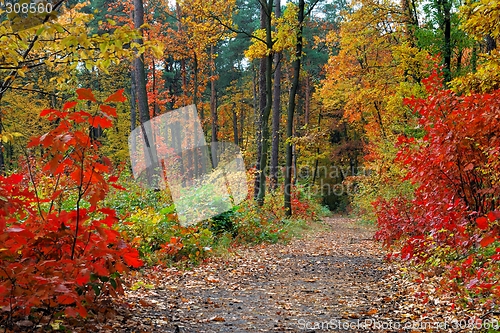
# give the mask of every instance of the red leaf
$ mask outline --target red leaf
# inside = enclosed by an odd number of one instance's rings
[[[492,222],[498,219],[500,220],[500,211],[491,211],[493,212],[489,212],[487,216],[488,216],[488,220],[491,222]]]
[[[100,107],[101,111],[109,116],[116,117],[117,117],[116,108],[108,106],[109,105],[100,105]]]
[[[76,101],[70,101],[72,102],[68,102],[64,104],[63,108],[64,110],[73,108],[74,107],[79,103]]]
[[[72,297],[68,295],[61,295],[57,297],[57,301],[58,303],[63,305],[67,305],[75,303],[75,299]]]
[[[483,217],[480,217],[476,219],[477,227],[483,230],[484,230],[488,228],[488,222],[487,218]]]
[[[126,191],[127,189],[124,187],[123,186],[112,183],[110,185],[114,188],[118,190]]]
[[[87,100],[91,101],[96,102],[96,100],[91,90],[92,89],[81,88],[79,89],[76,90],[76,91],[78,95],[77,99],[80,100]]]
[[[124,89],[120,89],[115,93],[111,95],[107,98],[105,102],[125,102],[127,97],[123,96]]]
[[[496,237],[490,235],[486,235],[488,236],[483,237],[480,243],[482,247],[485,247],[489,245],[495,241],[496,239]]]
[[[53,112],[57,112],[57,110],[51,109],[45,109],[41,111],[39,116],[42,117],[43,117]]]
[[[134,253],[129,252],[122,255],[122,257],[126,264],[132,267],[137,268],[142,266],[144,264],[143,263],[139,258],[137,251],[132,252]]]
[[[93,120],[93,127],[97,127],[99,126],[102,128],[108,128],[112,127],[113,124],[112,121],[106,118],[98,116],[95,116]]]
[[[77,310],[75,308],[71,307],[66,307],[64,311],[65,315],[71,318],[76,318],[78,314]]]
[[[39,145],[40,143],[40,141],[38,137],[33,137],[33,139],[32,137],[27,145],[27,148],[31,148]]]
[[[97,263],[93,265],[94,270],[93,268],[94,273],[95,273],[100,276],[107,276],[109,275],[109,271],[100,263]]]

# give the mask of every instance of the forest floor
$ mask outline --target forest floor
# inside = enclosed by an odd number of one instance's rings
[[[238,249],[229,255],[211,260],[190,270],[178,270],[174,268],[150,268],[134,277],[135,285],[150,284],[149,288],[142,287],[136,290],[126,290],[126,297],[114,318],[99,326],[99,332],[197,332],[328,332],[471,332],[452,320],[466,321],[474,314],[453,307],[450,300],[434,298],[432,284],[421,285],[412,281],[405,273],[405,268],[396,263],[388,264],[383,260],[386,254],[378,243],[372,240],[374,232],[373,227],[358,224],[352,219],[338,217],[327,219],[301,238],[293,240],[287,244],[268,244]],[[426,292],[430,300],[425,303],[416,296]]]

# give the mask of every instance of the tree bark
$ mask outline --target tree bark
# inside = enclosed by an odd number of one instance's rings
[[[294,114],[296,105],[295,100],[297,93],[299,83],[301,63],[302,47],[303,49],[302,38],[305,4],[304,0],[299,0],[298,23],[300,25],[297,38],[297,42],[295,54],[295,58],[292,65],[293,73],[292,86],[290,90],[287,117],[287,130],[286,155],[285,177],[284,204],[285,211],[287,216],[291,216],[293,212],[291,202],[291,192],[292,170],[293,155],[292,146],[290,139],[292,139],[293,133],[293,126]]]
[[[134,67],[136,83],[137,101],[139,114],[139,118],[145,141],[146,154],[148,154],[154,168],[157,166],[157,156],[154,142],[154,138],[146,135],[148,132],[152,133],[151,128],[144,128],[148,125],[144,125],[150,120],[147,91],[146,86],[146,75],[144,63],[144,56],[142,53],[141,56],[134,58]],[[134,27],[138,30],[144,23],[144,9],[142,0],[134,0]],[[153,175],[153,171],[151,168],[147,168],[147,178],[149,186],[154,184]],[[140,45],[144,44],[143,43],[142,37],[135,41]],[[141,36],[142,34],[142,28],[141,30]]]
[[[262,143],[262,124],[264,111],[266,107],[266,71],[267,63],[266,58],[261,58],[259,61],[258,84],[258,115],[256,120],[257,124],[256,138],[257,148],[256,167],[257,173],[255,178],[254,191],[254,198],[258,199],[259,194],[260,190],[260,182],[261,180],[259,172],[261,172]],[[260,22],[260,28],[265,30],[266,26],[266,19],[265,8],[261,3]]]
[[[211,82],[211,92],[210,103],[212,123],[212,141],[211,139],[212,144],[211,149],[212,147],[212,158],[213,168],[217,167],[218,164],[217,149],[216,150],[217,145],[215,144],[218,140],[217,135],[218,137],[218,122],[217,105],[217,101],[215,81],[213,77],[215,74],[214,46],[212,45],[210,48],[212,63],[211,73],[212,77]]]
[[[272,106],[272,72],[273,56],[271,52],[265,59],[266,61],[266,72],[265,70],[266,86],[265,94],[267,100],[261,120],[262,142],[262,150],[260,158],[260,167],[258,175],[259,177],[259,190],[257,198],[257,202],[259,206],[263,206],[266,190],[266,171],[268,155],[269,141],[269,128],[268,124]],[[272,39],[271,20],[270,20],[273,4],[273,0],[269,0],[265,8],[266,20],[265,24],[266,28],[266,43],[268,48],[272,48]]]
[[[451,81],[452,76],[451,73],[451,55],[452,51],[451,40],[451,0],[438,0],[438,10],[443,18],[442,26],[444,38],[443,49],[444,76],[444,83],[446,84]]]
[[[271,177],[271,189],[276,190],[278,183],[278,173],[279,151],[280,123],[281,111],[280,113],[281,105],[281,58],[282,56],[281,52],[277,52],[274,57],[275,68],[274,75],[273,99],[272,138],[271,169],[270,167]],[[281,15],[280,0],[277,0],[275,11],[275,15],[278,19]]]
[[[150,120],[150,117],[148,105],[148,100],[146,86],[146,76],[144,64],[144,55],[143,55],[134,59],[134,65],[136,81],[137,95],[140,122],[144,123]],[[134,0],[134,27],[138,30],[144,23],[144,15],[143,0]],[[142,38],[137,40],[140,45],[144,44]]]

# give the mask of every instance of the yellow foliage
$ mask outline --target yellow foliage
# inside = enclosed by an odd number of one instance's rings
[[[480,40],[489,34],[492,38],[496,38],[500,37],[500,0],[480,0],[463,6],[460,9],[461,16],[464,20],[462,24],[463,29],[477,39]]]
[[[465,5],[460,8],[460,14],[463,20],[462,27],[465,31],[473,36],[479,41],[488,36],[497,40],[500,36],[500,1],[496,0],[480,0],[480,1]],[[459,93],[464,93],[469,94],[473,92],[485,93],[500,88],[500,50],[492,50],[489,54],[479,54],[479,65],[476,73],[470,73],[463,77],[456,78],[451,84],[453,90]]]
[[[253,38],[253,42],[244,54],[250,60],[266,57],[273,52],[280,52],[288,50],[293,57],[295,55],[294,51],[297,41],[297,34],[299,30],[298,15],[298,6],[291,2],[289,2],[282,16],[278,18],[275,17],[274,12],[272,15],[271,24],[275,26],[275,31],[272,31],[272,47],[270,47],[264,42],[266,39],[266,29],[258,29],[252,34],[257,38]]]

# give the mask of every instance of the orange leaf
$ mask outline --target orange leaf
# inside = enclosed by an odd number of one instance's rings
[[[108,106],[109,105],[100,105],[100,107],[101,111],[109,116],[116,117],[117,117],[116,108]]]
[[[91,101],[96,102],[96,100],[91,90],[92,89],[81,88],[79,89],[76,90],[76,91],[78,95],[77,99],[82,100],[87,100]]]
[[[120,89],[115,93],[111,95],[107,98],[105,102],[125,102],[127,97],[123,96],[124,89]]]

